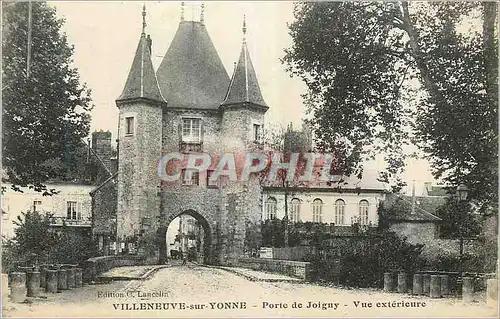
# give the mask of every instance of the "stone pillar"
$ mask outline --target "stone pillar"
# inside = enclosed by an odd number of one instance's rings
[[[430,297],[433,298],[440,298],[441,296],[441,276],[439,275],[431,275],[430,282]]]
[[[444,297],[450,294],[450,280],[448,275],[441,275],[441,295]]]
[[[423,293],[423,275],[421,274],[414,274],[413,277],[413,294],[416,295],[422,295]]]
[[[10,298],[12,302],[19,303],[23,302],[26,298],[26,273],[22,272],[15,272],[10,274]]]
[[[58,270],[58,290],[66,290],[68,289],[67,284],[67,270],[62,268]]]
[[[427,294],[426,295],[430,294],[430,283],[431,275],[429,274],[424,274],[423,277],[423,294]]]
[[[390,272],[386,272],[385,274],[384,272],[384,289],[383,287],[384,292],[393,292],[395,289],[395,278],[394,274]]]
[[[498,279],[492,278],[494,279],[487,279],[487,284],[486,295],[487,305],[492,307],[496,307],[498,304]]]
[[[76,288],[75,287],[75,269],[73,268],[68,268],[67,271],[67,285],[68,289]]]
[[[469,277],[463,277],[462,280],[462,300],[465,302],[472,302],[474,298],[473,294],[474,292],[473,282],[473,278]]]
[[[45,266],[40,266],[40,286],[42,289],[42,291],[46,289],[46,285],[47,267]]]
[[[397,289],[398,293],[406,293],[408,292],[407,275],[406,273],[402,272],[401,271],[398,275],[398,282]]]
[[[81,268],[75,268],[75,287],[78,288],[83,286],[83,272]]]
[[[27,288],[27,296],[30,297],[38,297],[40,294],[40,273],[37,271],[30,271],[28,272],[27,273],[27,280],[26,284]]]
[[[52,293],[56,293],[58,288],[58,272],[57,270],[47,269],[46,272],[46,292]]]

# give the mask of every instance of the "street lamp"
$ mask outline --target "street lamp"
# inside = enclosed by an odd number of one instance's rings
[[[459,226],[460,248],[459,247],[460,259],[460,276],[464,277],[463,276],[463,263],[464,243],[464,239],[463,228],[464,218],[461,219]],[[467,198],[469,190],[467,186],[464,184],[460,184],[457,188],[457,193],[459,201],[460,202],[464,202]]]
[[[464,184],[460,184],[457,188],[457,193],[460,201],[465,201],[467,198],[469,190],[467,186]]]

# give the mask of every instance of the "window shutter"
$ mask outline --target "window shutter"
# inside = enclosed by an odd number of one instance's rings
[[[205,129],[204,120],[202,119],[200,119],[200,142],[203,142],[204,141],[204,137]]]
[[[182,117],[180,121],[178,124],[178,135],[179,141],[182,141]]]
[[[82,204],[81,202],[77,202],[77,219],[80,220],[82,219]]]

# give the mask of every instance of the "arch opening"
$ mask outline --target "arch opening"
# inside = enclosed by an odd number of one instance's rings
[[[184,211],[171,219],[162,232],[163,249],[160,249],[160,263],[168,261],[174,264],[188,262],[194,262],[202,264],[211,264],[211,253],[212,241],[211,230],[208,221],[200,214],[194,211]]]

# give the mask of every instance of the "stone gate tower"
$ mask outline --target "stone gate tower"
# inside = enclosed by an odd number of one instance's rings
[[[117,230],[117,240],[122,243],[129,238],[140,235],[155,219],[159,211],[159,199],[157,195],[159,183],[156,172],[156,166],[158,158],[161,154],[162,118],[162,109],[167,103],[162,96],[156,78],[151,59],[151,51],[152,41],[145,33],[146,24],[145,19],[146,11],[143,7],[143,27],[139,42],[125,86],[122,93],[115,102],[119,110],[118,141]]]
[[[252,181],[239,182],[211,181],[209,177],[214,173],[214,166],[205,171],[190,171],[182,168],[179,181],[172,183],[160,183],[157,166],[159,158],[166,153],[206,153],[216,157],[224,153],[241,154],[260,148],[265,114],[268,108],[262,96],[244,37],[240,56],[231,78],[224,67],[206,29],[202,8],[200,21],[186,21],[182,15],[177,31],[156,73],[151,62],[151,40],[145,35],[144,27],[134,61],[122,95],[117,100],[117,105],[120,110],[117,230],[119,240],[149,232],[157,233],[160,261],[164,262],[166,252],[165,235],[170,222],[183,213],[196,217],[205,234],[203,249],[200,253],[205,263],[230,263],[243,254],[247,223],[260,223],[261,214],[260,185]],[[246,26],[244,21],[243,32],[245,37]]]

